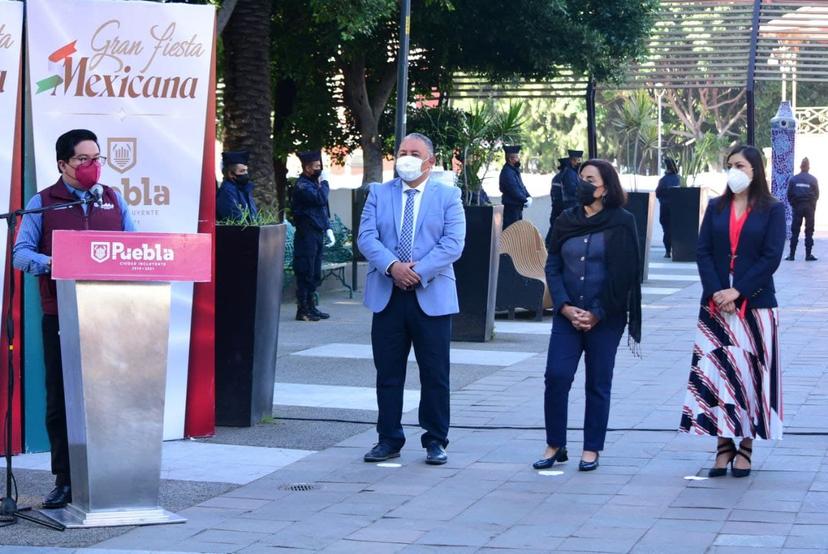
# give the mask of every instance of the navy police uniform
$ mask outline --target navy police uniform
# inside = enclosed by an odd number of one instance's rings
[[[667,171],[659,180],[656,190],[656,196],[659,201],[660,206],[659,221],[663,231],[663,242],[665,249],[665,257],[671,257],[671,247],[672,243],[671,230],[671,214],[672,210],[671,197],[669,193],[669,189],[680,187],[680,178],[677,172],[677,167],[674,161],[667,157],[665,162]]]
[[[238,176],[234,179],[229,179],[226,174],[217,194],[216,204],[217,220],[240,220],[246,214],[250,217],[255,217],[258,212],[253,196],[254,183],[248,179],[247,175]],[[222,153],[222,162],[225,169],[232,165],[241,164],[248,165],[249,153],[245,151]]]
[[[507,162],[500,173],[499,182],[499,187],[502,194],[501,201],[504,207],[502,228],[505,230],[508,226],[517,221],[522,220],[522,211],[527,201],[531,196],[523,183],[519,168],[512,165]],[[504,146],[505,155],[520,153],[521,146],[516,145],[514,146]]]
[[[325,233],[329,228],[329,183],[318,176],[310,177],[302,173],[297,180],[292,193],[291,202],[293,222],[296,228],[294,239],[293,269],[296,277],[297,291],[297,299],[300,312],[307,308],[312,311],[315,306],[315,291],[321,280],[321,267]],[[303,165],[321,160],[321,151],[310,151],[297,154]]]
[[[806,259],[813,258],[812,254],[816,204],[819,197],[818,180],[805,169],[800,173],[794,176],[789,180],[787,196],[793,211],[790,244],[790,259],[793,259],[799,238],[801,227],[804,219],[805,225],[805,237]]]
[[[564,168],[561,175],[562,191],[564,210],[578,205],[576,191],[579,180],[578,168],[572,165],[571,160],[582,158],[584,151],[568,150],[569,158],[565,164]]]

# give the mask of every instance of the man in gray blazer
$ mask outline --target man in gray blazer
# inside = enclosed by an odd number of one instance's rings
[[[459,189],[428,181],[435,162],[432,143],[427,137],[414,133],[404,138],[397,154],[396,167],[399,177],[385,183],[371,185],[361,218],[358,240],[359,249],[369,262],[363,303],[374,312],[371,332],[374,363],[377,370],[378,431],[379,441],[364,457],[365,462],[378,462],[398,457],[405,440],[401,422],[407,361],[412,345],[420,372],[421,392],[418,422],[425,431],[420,440],[426,451],[426,464],[445,464],[449,424],[449,385],[451,314],[459,312],[453,264],[461,255],[465,238],[465,217]]]

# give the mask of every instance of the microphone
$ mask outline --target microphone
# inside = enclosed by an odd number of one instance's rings
[[[102,204],[102,198],[104,190],[102,185],[98,184],[94,184],[89,190],[90,194],[94,197],[94,203],[99,206]]]

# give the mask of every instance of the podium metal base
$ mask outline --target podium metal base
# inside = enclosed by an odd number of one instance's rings
[[[48,518],[62,524],[67,528],[86,528],[124,526],[134,526],[185,523],[187,519],[162,508],[113,510],[86,512],[69,503],[65,508],[55,509],[42,509],[38,511]]]

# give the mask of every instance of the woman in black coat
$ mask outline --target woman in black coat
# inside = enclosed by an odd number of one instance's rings
[[[586,403],[583,453],[579,467],[582,472],[597,469],[599,454],[604,446],[609,414],[612,379],[617,349],[625,328],[629,329],[629,341],[636,351],[641,338],[641,297],[639,264],[640,254],[634,217],[623,208],[626,196],[614,167],[606,160],[590,160],[581,165],[577,194],[579,205],[565,210],[554,222],[546,268],[546,277],[555,308],[545,376],[545,395],[546,449],[542,458],[533,464],[534,469],[545,469],[567,460],[566,441],[568,395],[581,357],[585,354],[586,376]]]
[[[728,187],[722,195],[709,203],[700,231],[697,249],[697,262],[703,288],[696,338],[680,428],[684,431],[718,438],[716,463],[709,473],[710,478],[725,475],[729,464],[734,478],[750,475],[753,438],[780,439],[782,435],[782,393],[778,335],[778,315],[773,276],[782,258],[786,236],[784,206],[771,195],[765,175],[761,152],[752,146],[738,146],[727,157]],[[735,439],[741,439],[737,449]]]

